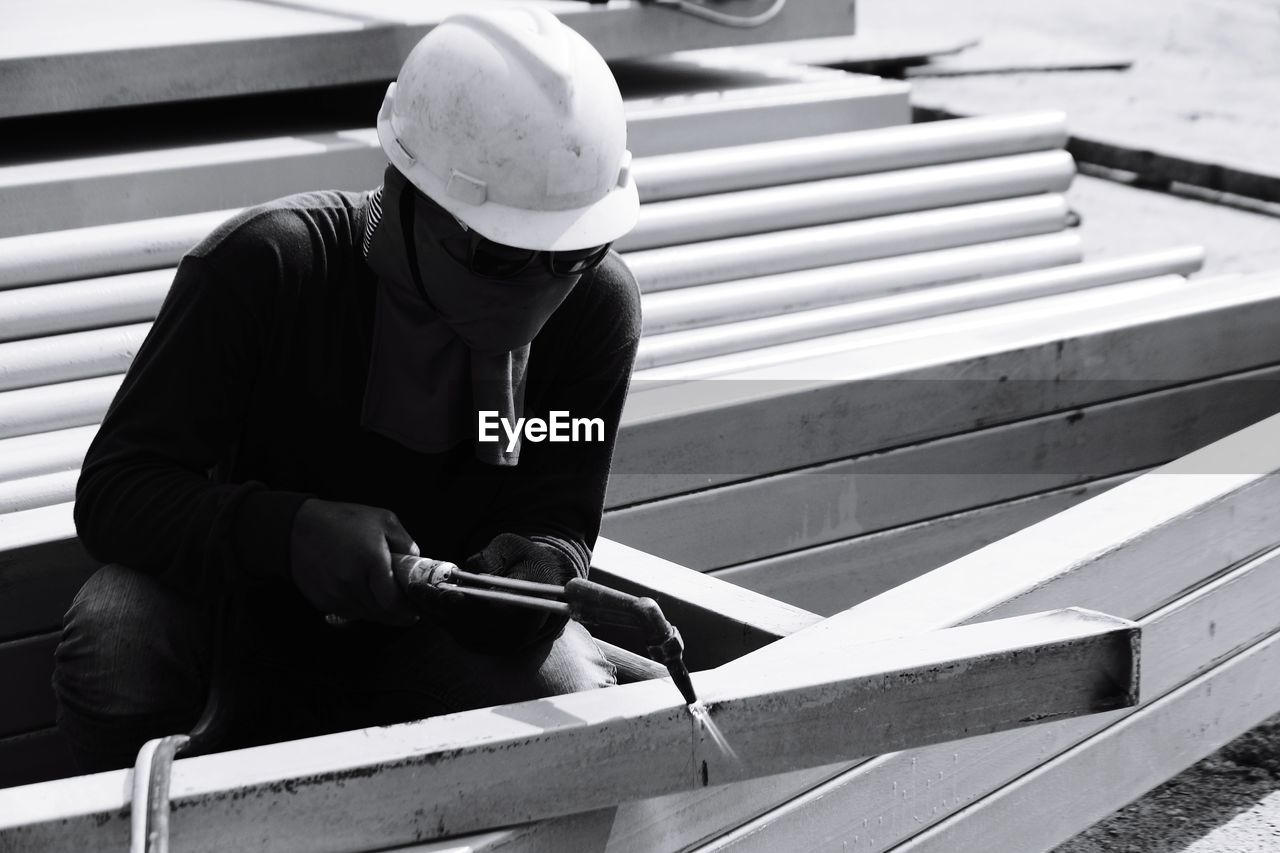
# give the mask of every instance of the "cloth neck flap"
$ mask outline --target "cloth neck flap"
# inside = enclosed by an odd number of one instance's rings
[[[361,418],[362,426],[421,453],[441,453],[470,440],[480,461],[499,466],[517,465],[522,444],[518,434],[509,450],[506,430],[497,428],[498,441],[479,441],[479,412],[493,412],[514,429],[522,415],[531,341],[577,283],[578,277],[560,277],[535,269],[509,280],[476,278],[442,248],[441,239],[465,239],[465,234],[449,214],[415,191],[397,170],[388,166],[382,186],[370,195],[363,246],[366,262],[378,277],[372,347]]]

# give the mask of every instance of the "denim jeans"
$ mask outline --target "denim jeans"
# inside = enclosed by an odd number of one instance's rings
[[[424,618],[408,629],[355,623],[337,629],[305,610],[282,614],[249,603],[238,621],[243,626],[218,689],[230,693],[230,725],[218,748],[230,748],[423,718],[429,716],[601,687],[615,683],[616,673],[588,632],[574,621],[555,639],[509,655],[482,654],[460,646],[449,633]],[[83,769],[92,772],[130,765],[142,743],[151,738],[189,731],[199,719],[210,690],[221,617],[216,606],[186,597],[135,570],[115,564],[102,567],[83,585],[66,616],[54,676],[59,725]]]

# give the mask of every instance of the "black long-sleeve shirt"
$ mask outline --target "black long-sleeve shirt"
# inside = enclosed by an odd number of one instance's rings
[[[215,231],[181,261],[173,285],[88,451],[78,485],[75,516],[80,539],[94,557],[148,571],[181,588],[200,590],[224,579],[250,584],[288,579],[292,518],[308,496],[392,509],[426,556],[460,563],[502,532],[554,536],[589,554],[598,533],[612,448],[640,333],[639,293],[633,277],[615,254],[581,280],[535,338],[529,357],[525,415],[545,417],[553,410],[605,421],[604,442],[525,443],[518,467],[502,468],[477,462],[470,442],[440,454],[420,454],[359,426],[368,369],[376,282],[361,253],[368,194],[319,191],[291,197],[241,213]]]

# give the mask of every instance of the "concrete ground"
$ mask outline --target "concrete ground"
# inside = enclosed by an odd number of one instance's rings
[[[1033,4],[1000,0],[863,0],[857,7],[859,33],[910,33],[935,44],[980,39],[978,46],[938,61],[939,70],[1028,66],[1132,63],[1126,70],[1035,72],[912,77],[913,103],[965,115],[1043,109],[1064,109],[1071,133],[1143,150],[1170,151],[1204,162],[1229,164],[1280,175],[1280,5],[1270,0],[1127,0],[1037,0]],[[1100,258],[1126,251],[1190,243],[1204,244],[1208,251],[1207,274],[1280,268],[1280,205],[1197,191],[1190,195],[1148,190],[1081,174],[1068,196],[1083,218],[1086,258]]]
[[[911,77],[915,104],[965,115],[1052,108],[1066,111],[1073,135],[1276,175],[1280,168],[1280,4],[1270,0],[1039,0],[1027,4],[1003,0],[859,0],[859,32],[913,33],[932,42],[981,38],[979,46],[937,62],[936,71],[1036,65],[1130,65],[1126,70],[1055,71]],[[1060,847],[1053,853],[1249,853],[1280,850],[1280,714]],[[1132,176],[1088,167],[1067,195],[1081,218],[1087,259],[1195,242],[1207,247],[1206,275],[1280,268],[1280,205],[1180,188],[1170,192],[1132,187]]]

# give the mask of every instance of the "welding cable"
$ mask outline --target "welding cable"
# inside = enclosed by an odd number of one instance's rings
[[[777,0],[767,9],[754,15],[733,15],[717,11],[690,0],[647,0],[653,5],[665,7],[725,26],[740,28],[755,28],[766,24],[778,15],[786,5],[787,0]]]
[[[130,853],[169,853],[170,784],[173,762],[180,755],[200,754],[220,737],[229,721],[229,672],[231,652],[226,648],[231,632],[230,620],[237,614],[228,595],[223,595],[219,601],[214,624],[214,655],[210,686],[201,716],[189,734],[165,736],[148,741],[140,749],[135,762],[132,788]]]

